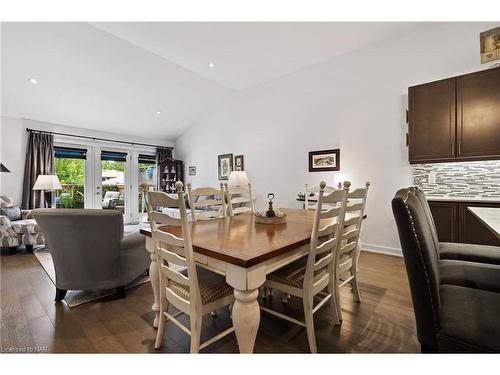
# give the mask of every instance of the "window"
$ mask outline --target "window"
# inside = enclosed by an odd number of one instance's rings
[[[55,172],[61,182],[62,190],[56,191],[56,208],[84,208],[85,188],[85,177],[86,149],[63,147],[55,146]]]
[[[138,210],[140,219],[147,219],[147,215],[145,197],[145,191],[151,191],[156,190],[157,182],[157,169],[156,160],[155,156],[151,155],[147,155],[139,154],[138,159],[138,185],[139,183],[138,192]]]

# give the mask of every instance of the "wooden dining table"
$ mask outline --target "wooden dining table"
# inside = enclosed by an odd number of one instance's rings
[[[232,312],[232,318],[240,353],[252,353],[260,321],[260,310],[257,298],[259,287],[266,281],[266,275],[304,256],[308,253],[314,215],[314,211],[299,209],[281,209],[287,213],[287,222],[283,224],[256,224],[252,213],[232,217],[192,222],[192,238],[195,260],[198,265],[225,276],[227,283],[233,287],[235,299]],[[157,328],[159,311],[159,277],[151,231],[149,228],[139,230],[146,237],[146,248],[152,258],[149,271],[154,295],[154,302],[152,308],[155,314],[154,324]],[[181,227],[166,226],[161,229],[181,237]]]

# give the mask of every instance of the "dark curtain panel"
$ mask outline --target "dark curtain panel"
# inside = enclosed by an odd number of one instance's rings
[[[49,175],[54,174],[54,158],[53,135],[49,134],[30,132],[28,138],[24,174],[22,202],[22,207],[28,209],[43,208],[45,205],[45,200],[42,191],[33,191],[32,189],[37,179],[38,175]]]
[[[156,148],[156,163],[159,164],[162,160],[167,159],[167,158],[172,159],[172,149],[170,148]]]

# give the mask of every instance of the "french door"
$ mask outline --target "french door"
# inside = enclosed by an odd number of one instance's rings
[[[124,222],[129,223],[133,221],[131,207],[131,184],[130,180],[131,160],[130,151],[122,149],[114,149],[110,148],[94,147],[94,196],[93,207],[103,209],[113,209],[121,211],[124,217]]]
[[[56,172],[64,189],[57,192],[53,202],[57,208],[83,208],[116,209],[122,212],[125,223],[136,223],[147,220],[147,216],[145,204],[145,192],[156,190],[157,178],[157,170],[154,150],[114,148],[101,145],[93,145],[71,144],[62,142],[55,144],[55,154]]]

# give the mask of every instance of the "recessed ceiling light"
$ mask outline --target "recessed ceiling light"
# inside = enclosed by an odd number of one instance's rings
[[[156,114],[159,115],[161,114],[161,111],[156,111]]]
[[[38,83],[37,79],[33,78],[29,78],[29,82],[34,85],[36,85]]]
[[[212,68],[211,69],[215,67],[215,64],[213,62],[209,62],[208,66],[210,67],[208,68]]]

